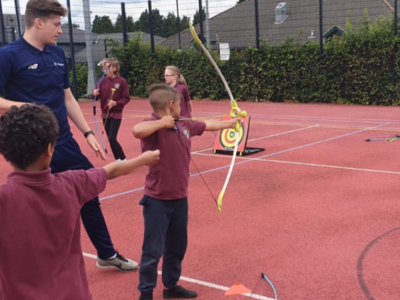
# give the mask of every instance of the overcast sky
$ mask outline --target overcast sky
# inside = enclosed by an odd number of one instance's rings
[[[127,16],[132,16],[135,22],[137,20],[142,12],[148,8],[148,0],[128,0],[124,1],[118,0],[90,0],[91,20],[93,20],[96,15],[101,16],[108,15],[111,19],[114,22],[118,14],[121,14],[121,2],[124,2],[126,10]],[[179,6],[179,17],[186,16],[193,20],[193,16],[199,8],[199,1],[197,0],[152,0],[152,9],[158,9],[165,17],[170,11],[177,15],[177,1]],[[208,0],[209,13],[209,17],[212,17],[221,12],[234,6],[237,2],[237,0]],[[72,22],[79,25],[83,30],[83,15],[82,0],[70,0],[72,18]],[[15,0],[0,0],[5,14],[15,14]],[[20,6],[20,13],[24,15],[27,0],[19,0]],[[58,0],[65,6],[67,6],[67,0]],[[206,7],[207,2],[206,0],[202,0],[203,7]]]

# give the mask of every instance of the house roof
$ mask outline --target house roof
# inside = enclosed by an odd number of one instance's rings
[[[110,45],[106,46],[105,44],[105,40],[110,39],[117,41],[123,42],[123,33],[115,33],[101,34],[91,33],[93,44],[94,62],[99,61],[105,57]],[[87,53],[85,31],[79,28],[73,28],[72,29],[75,58],[75,62],[79,63],[83,63],[87,62]],[[63,34],[58,37],[57,45],[63,49],[67,57],[70,58],[71,56],[69,28],[68,24],[62,24],[62,28]],[[142,32],[132,32],[127,34],[129,40],[139,35],[144,43],[150,43],[150,35]],[[4,15],[5,23],[5,27],[7,28],[16,23],[15,19],[15,15]],[[158,36],[154,36],[154,43],[157,44],[165,40],[165,38]],[[13,38],[6,36],[6,41],[9,42],[17,38],[18,38],[16,33]],[[2,44],[2,38],[0,34],[0,44]],[[10,18],[14,18],[11,23]],[[22,28],[24,28],[24,23],[22,23]],[[24,19],[22,15],[22,20]]]
[[[116,33],[98,34],[92,33],[94,60],[96,62],[102,60],[110,49],[110,44],[105,41],[109,39],[116,41],[123,42],[123,33]],[[87,60],[87,51],[85,35],[85,31],[78,28],[73,28],[73,35],[75,58],[75,63],[85,63]],[[63,48],[65,53],[68,58],[70,58],[71,54],[69,43],[69,29],[67,25],[63,25],[63,34],[58,38],[57,45]],[[128,40],[140,36],[143,43],[150,43],[150,35],[146,33],[140,32],[131,32],[127,34]],[[156,44],[161,42],[166,39],[158,36],[154,36],[154,43]]]
[[[291,37],[297,42],[306,42],[312,31],[317,38],[319,35],[319,5],[317,0],[273,0],[271,1],[259,1],[259,23],[260,37],[262,41],[266,41],[270,45],[277,45],[283,42],[286,38]],[[210,39],[223,43],[229,43],[230,48],[243,48],[256,45],[255,18],[254,0],[247,0],[209,19],[209,31]],[[367,8],[371,22],[382,16],[387,16],[392,15],[394,0],[362,0],[352,1],[346,0],[326,1],[323,1],[323,33],[325,33],[333,27],[337,26],[341,28],[345,28],[346,21],[351,16],[352,23],[356,24]],[[275,7],[282,2],[286,2],[288,18],[282,24],[275,24]],[[190,48],[191,36],[189,30],[186,30],[181,33],[181,42],[182,48]],[[160,44],[174,48],[178,48],[178,36],[174,35]],[[198,23],[195,27],[197,32],[200,32]]]
[[[333,26],[333,27],[326,32],[325,31],[324,38],[328,38],[335,34],[337,34],[342,35],[344,32],[345,31],[337,26]]]

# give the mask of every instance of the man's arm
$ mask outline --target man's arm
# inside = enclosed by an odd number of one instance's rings
[[[0,94],[7,85],[9,80],[13,75],[13,69],[12,65],[15,60],[9,55],[11,54],[6,51],[4,51],[5,47],[1,50],[0,57]],[[3,114],[11,108],[11,106],[15,106],[19,107],[24,104],[25,104],[25,102],[13,101],[0,97],[0,114]],[[21,101],[24,99],[16,99]]]
[[[11,101],[4,98],[0,97],[0,114],[3,114],[11,108],[11,106],[15,106],[19,107],[26,103],[25,102],[21,102]]]
[[[83,134],[91,130],[85,118],[84,117],[82,112],[78,103],[71,92],[70,88],[64,89],[65,97],[65,102],[67,110],[68,116]],[[100,156],[103,160],[106,160],[106,156],[93,134],[89,134],[86,138],[89,145],[96,152],[96,156]]]

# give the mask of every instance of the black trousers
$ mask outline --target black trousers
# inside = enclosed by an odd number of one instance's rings
[[[112,151],[115,159],[122,159],[120,160],[126,159],[126,157],[123,150],[121,146],[117,140],[117,136],[121,123],[121,119],[117,119],[110,118],[106,119],[103,119],[103,122],[105,129],[110,145]]]
[[[163,257],[162,274],[162,279],[163,283],[166,288],[172,288],[176,286],[181,274],[181,269],[182,261],[186,252],[188,241],[187,227],[188,223],[188,202],[187,197],[175,200],[160,200],[144,196],[140,202],[143,207],[143,213],[145,225],[144,228],[144,238],[139,273],[139,282],[138,289],[143,293],[151,293],[156,286],[157,282],[157,268],[160,258]]]

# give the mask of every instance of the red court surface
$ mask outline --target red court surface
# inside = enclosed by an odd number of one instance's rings
[[[239,102],[239,106],[248,112],[251,118],[248,146],[265,148],[264,152],[237,158],[233,173],[225,194],[221,214],[217,210],[216,203],[207,188],[217,197],[224,183],[232,156],[212,153],[215,135],[209,132],[192,140],[192,156],[206,183],[200,177],[195,166],[191,165],[192,176],[189,189],[189,247],[183,264],[182,285],[199,293],[198,299],[275,299],[274,291],[266,280],[261,279],[261,271],[273,282],[279,300],[350,300],[358,299],[395,300],[400,298],[400,160],[400,140],[393,142],[364,142],[369,138],[379,138],[400,134],[400,107],[386,107],[258,103]],[[142,208],[139,204],[147,167],[143,167],[132,174],[110,181],[104,193],[100,195],[104,214],[115,246],[123,255],[138,261],[140,257],[143,232]],[[83,229],[82,240],[88,279],[94,300],[116,299],[120,300],[137,299],[138,272],[122,273],[112,270],[100,270],[95,265],[96,253]],[[130,159],[140,153],[139,141],[130,133],[135,124],[150,114],[150,106],[146,100],[133,99],[126,108],[118,139]],[[230,104],[226,101],[194,101],[194,118],[229,113]],[[96,158],[87,145],[82,135],[72,126],[77,141],[96,167],[107,163]],[[237,281],[252,290],[252,294],[228,296],[223,295]],[[80,103],[87,119],[93,128],[92,102]],[[2,183],[11,169],[2,159],[0,177]],[[162,299],[162,284],[160,279],[154,294],[154,300]],[[108,161],[112,161],[112,156],[108,154]]]

